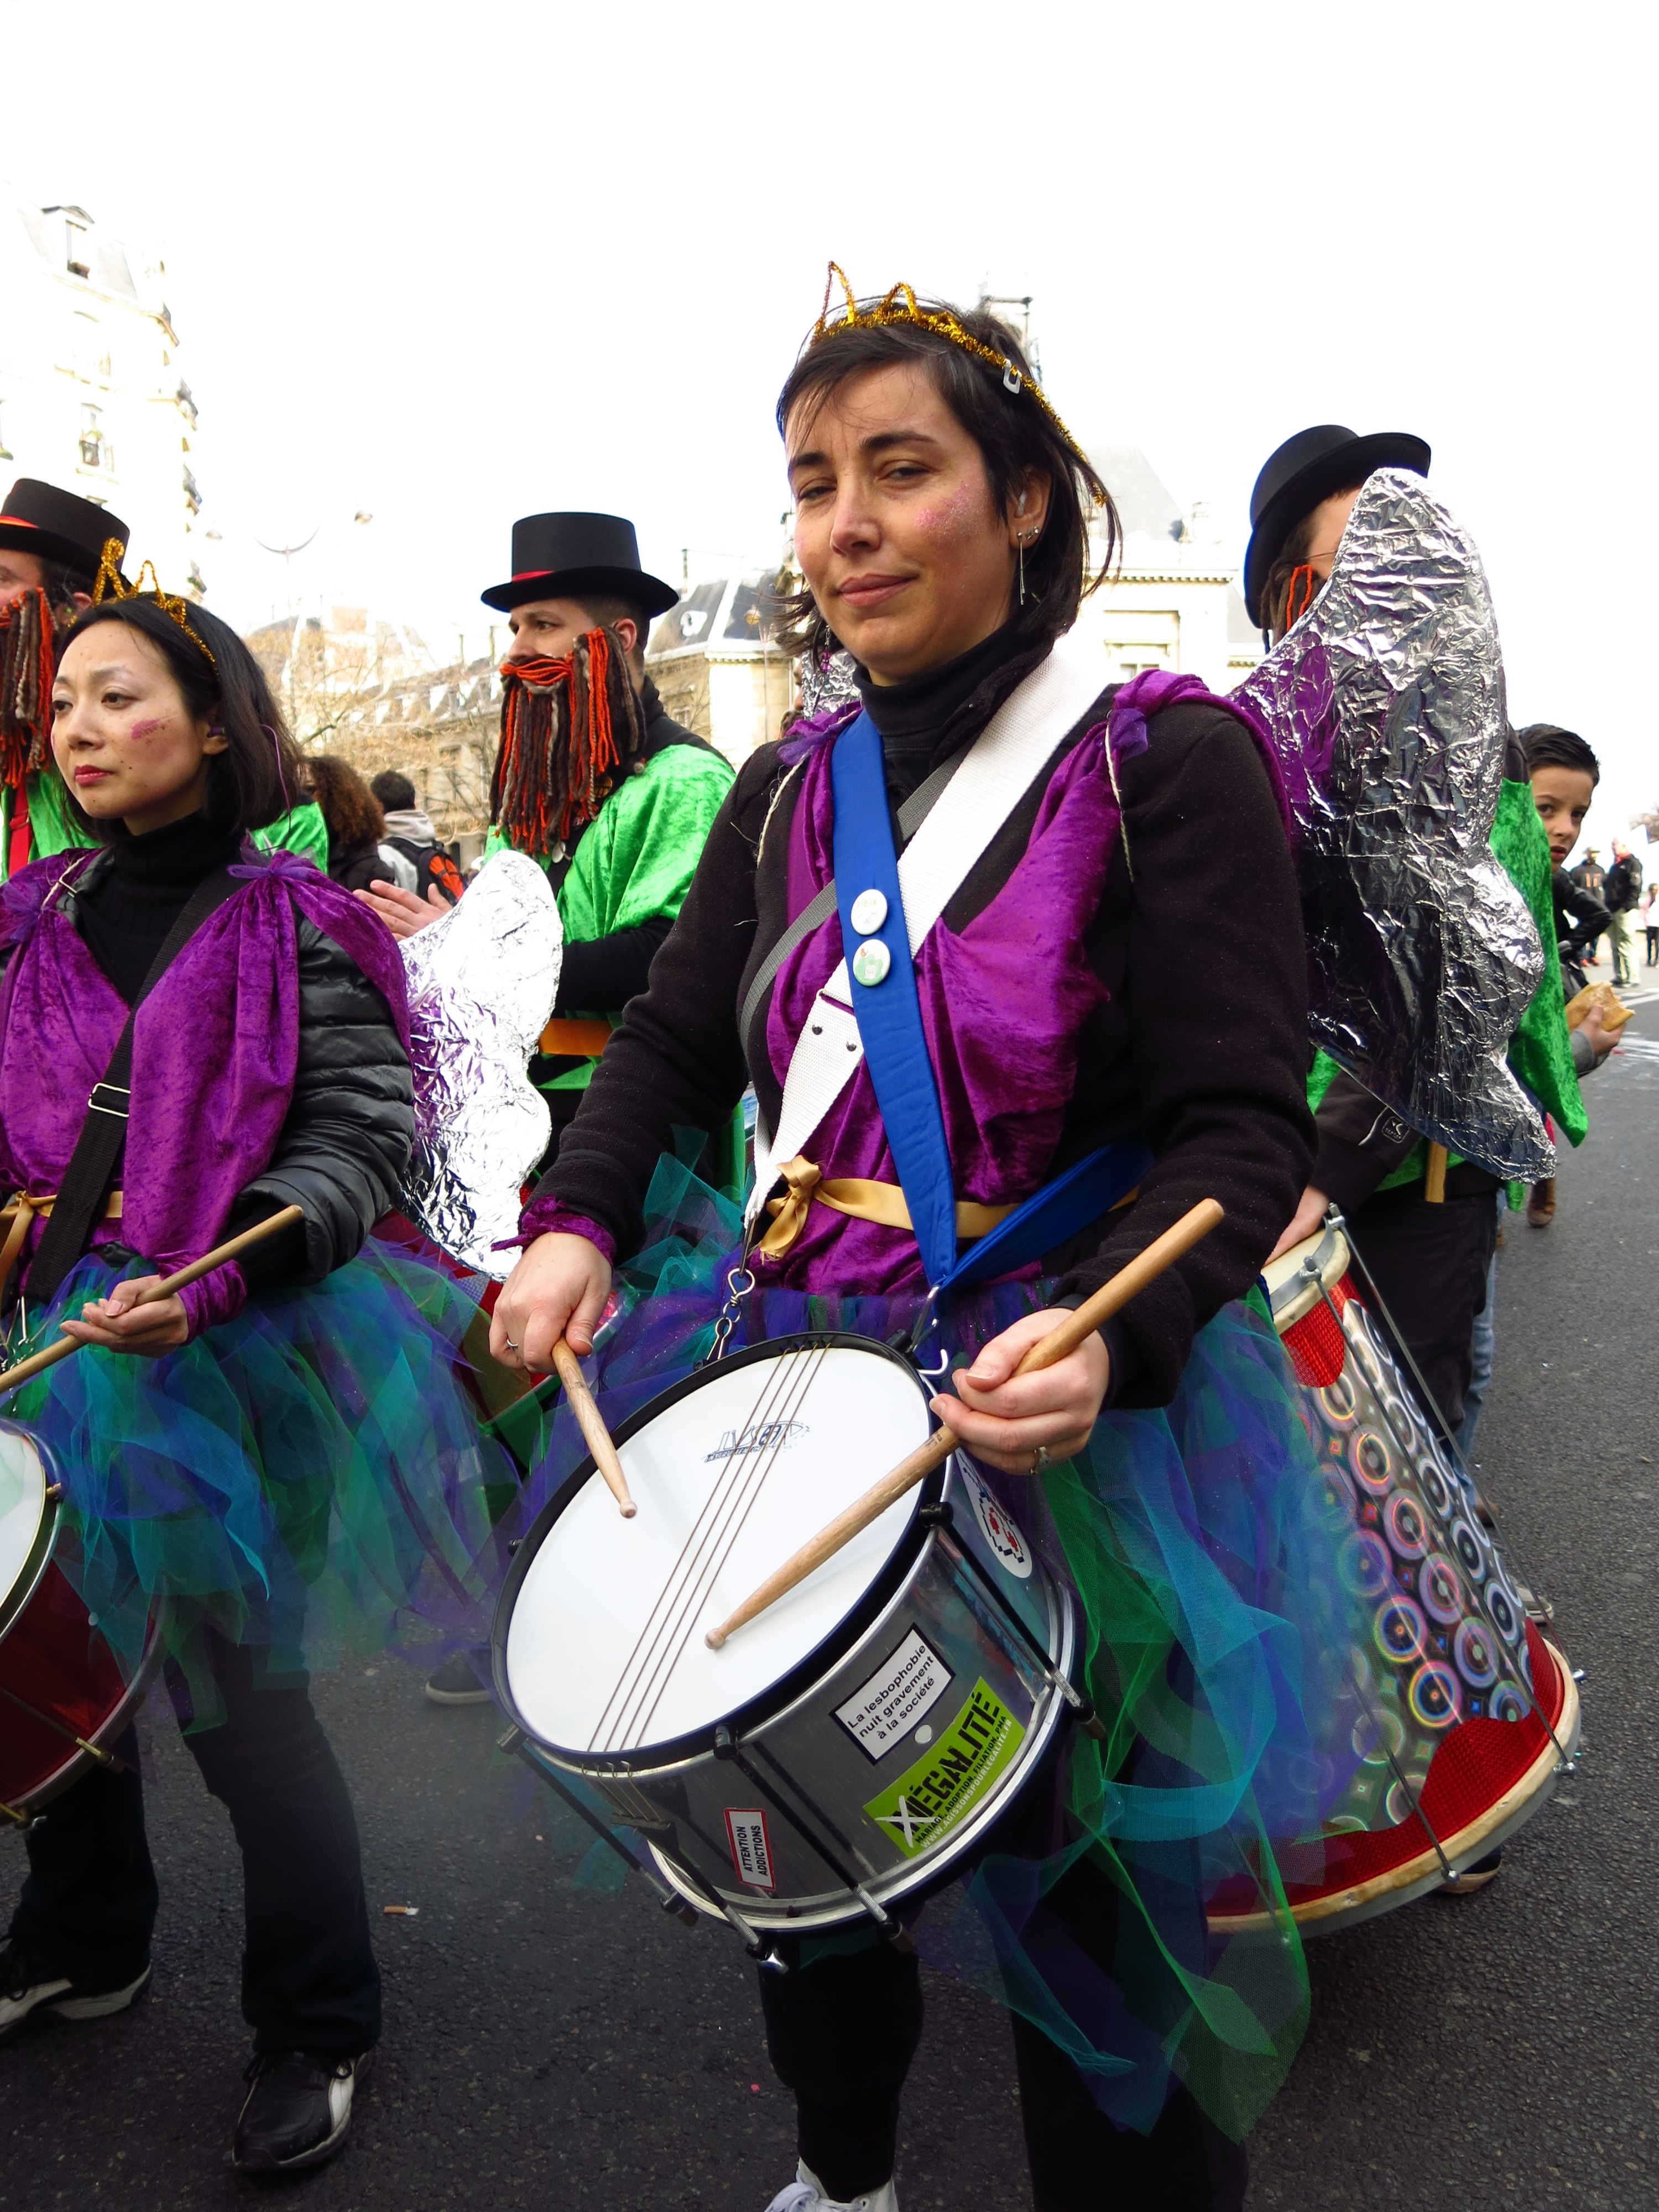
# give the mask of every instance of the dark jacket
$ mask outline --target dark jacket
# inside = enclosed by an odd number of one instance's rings
[[[1559,866],[1552,872],[1552,892],[1559,951],[1563,962],[1579,963],[1601,936],[1606,933],[1613,918],[1601,899],[1583,886],[1577,872]]]
[[[1615,860],[1606,872],[1603,891],[1604,902],[1609,914],[1614,915],[1637,908],[1643,886],[1642,864],[1633,854]]]
[[[370,840],[336,851],[331,843],[328,873],[331,878],[349,890],[367,890],[375,880],[387,881],[389,873],[386,862],[380,854],[378,840]]]
[[[1224,1224],[1138,1299],[1123,1316],[1140,1367],[1116,1402],[1154,1406],[1173,1395],[1197,1328],[1249,1288],[1301,1194],[1311,1155],[1312,1124],[1305,1100],[1305,956],[1293,868],[1266,769],[1249,733],[1228,713],[1201,704],[1177,704],[1153,719],[1148,748],[1118,768],[1134,878],[1115,860],[1087,939],[1091,957],[1110,995],[1084,1028],[1074,1094],[1050,1172],[1057,1174],[1102,1144],[1139,1133],[1158,1155],[1136,1202],[1048,1257],[1064,1295],[1086,1295],[1205,1195],[1219,1199]],[[639,1246],[647,1186],[677,1127],[713,1131],[730,1113],[751,1072],[769,1126],[776,1127],[781,1095],[763,1043],[769,994],[763,994],[748,1040],[738,1037],[737,1018],[751,975],[787,924],[787,813],[799,779],[785,787],[757,866],[762,830],[783,778],[776,745],[765,745],[746,762],[716,822],[684,906],[652,968],[648,991],[630,1005],[540,1190],[608,1228],[624,1257]],[[945,923],[958,932],[997,895],[1025,849],[1044,793],[1038,780],[945,908]],[[996,669],[951,716],[909,786],[974,738],[1040,655],[1026,652]],[[1109,691],[1073,728],[1066,750],[1105,714]]]

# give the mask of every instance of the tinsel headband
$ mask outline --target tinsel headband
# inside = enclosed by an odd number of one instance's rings
[[[923,308],[908,283],[898,282],[875,305],[860,309],[845,271],[832,260],[828,265],[823,305],[809,343],[813,347],[848,329],[908,324],[930,331],[999,373],[1005,388],[1015,397],[1026,391],[1085,469],[1091,467],[1086,456],[1049,403],[1035,378],[969,332],[951,308]],[[830,293],[838,277],[845,295],[845,311],[832,320],[830,315]]]
[[[190,603],[181,596],[167,594],[161,588],[153,562],[146,560],[134,585],[127,585],[119,573],[125,550],[120,541],[113,538],[105,541],[93,595],[94,603],[102,602],[107,590],[119,601],[148,595],[196,643],[216,670],[216,658],[189,621]],[[150,592],[145,594],[145,576],[149,577]]]

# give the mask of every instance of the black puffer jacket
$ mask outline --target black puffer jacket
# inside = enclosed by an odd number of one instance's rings
[[[319,1280],[357,1254],[374,1221],[392,1207],[410,1156],[414,1133],[412,1073],[385,999],[339,945],[302,916],[299,921],[300,1045],[295,1090],[272,1161],[243,1193],[233,1218],[237,1229],[295,1202],[305,1208],[303,1255],[295,1242],[265,1264],[257,1262],[249,1283],[289,1278]]]

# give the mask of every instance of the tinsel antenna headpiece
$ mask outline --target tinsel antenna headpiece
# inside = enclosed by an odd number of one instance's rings
[[[1026,390],[1073,454],[1087,469],[1091,466],[1082,449],[1053,408],[1034,377],[969,332],[949,307],[925,308],[919,303],[912,286],[901,280],[872,307],[860,310],[848,276],[838,263],[829,263],[823,303],[810,343],[813,347],[843,331],[854,328],[908,324],[927,329],[1000,374],[1004,387],[1015,398]],[[846,301],[844,313],[831,320],[830,314],[830,295],[837,277],[842,287]]]
[[[189,620],[190,603],[180,595],[167,594],[161,587],[152,561],[145,561],[135,584],[125,583],[119,567],[125,550],[120,540],[111,538],[104,542],[100,566],[92,596],[94,603],[102,602],[107,591],[118,601],[149,595],[199,647],[216,670],[216,658]],[[149,592],[146,594],[145,578],[149,578]]]

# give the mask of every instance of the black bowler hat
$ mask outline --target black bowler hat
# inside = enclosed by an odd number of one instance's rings
[[[1431,451],[1426,441],[1407,433],[1380,433],[1361,437],[1342,425],[1321,425],[1304,430],[1283,443],[1269,458],[1257,478],[1250,500],[1252,532],[1244,564],[1243,594],[1251,621],[1261,626],[1261,593],[1268,572],[1292,529],[1323,500],[1364,481],[1379,467],[1398,466],[1427,477]]]
[[[647,617],[664,612],[679,600],[680,592],[641,569],[634,525],[623,518],[592,513],[551,513],[526,517],[514,523],[512,534],[513,576],[482,594],[483,604],[505,612],[529,601],[555,597],[581,597],[584,592],[619,595],[639,605]]]
[[[36,479],[17,479],[0,510],[0,547],[32,553],[48,563],[60,563],[94,579],[100,568],[104,544],[112,538],[119,541],[124,556],[129,538],[128,526],[118,517],[95,503]]]

